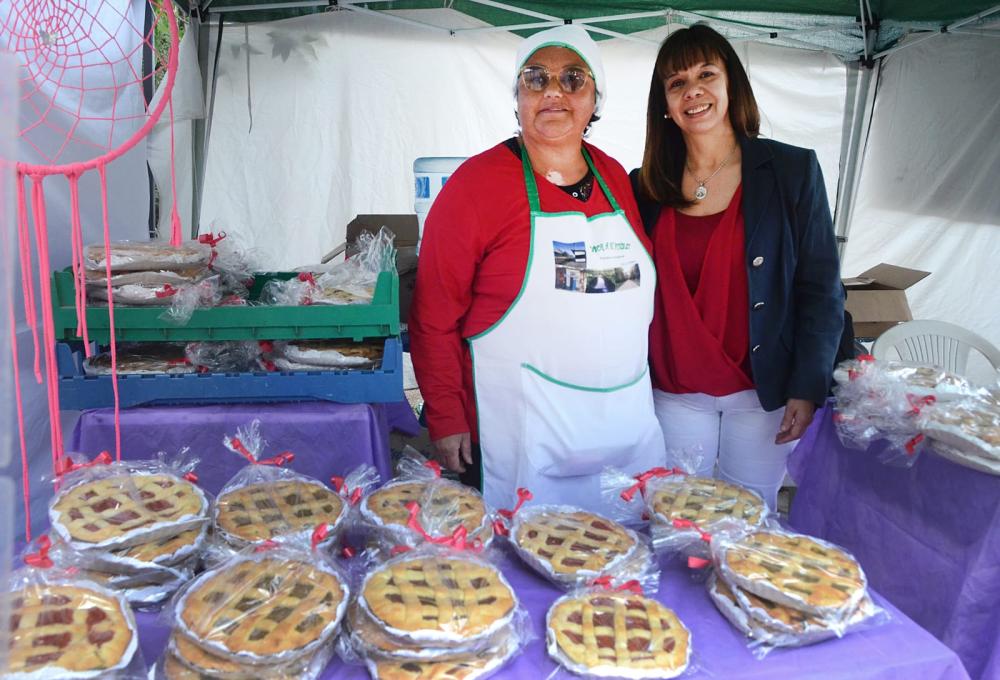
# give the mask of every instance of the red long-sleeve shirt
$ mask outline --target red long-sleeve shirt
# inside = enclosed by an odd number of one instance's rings
[[[521,159],[503,143],[465,161],[446,182],[426,219],[409,322],[410,346],[416,376],[422,393],[431,440],[469,431],[477,441],[475,403],[470,355],[466,339],[487,329],[503,316],[520,291],[528,261],[530,241],[530,217]],[[603,178],[645,247],[651,252],[625,170],[618,162],[588,144],[587,148],[598,173]],[[588,201],[577,200],[536,173],[541,209],[546,212],[578,211],[590,216],[610,211],[612,207],[596,181]]]

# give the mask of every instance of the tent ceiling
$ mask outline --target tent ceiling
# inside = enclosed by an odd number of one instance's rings
[[[336,9],[378,14],[390,20],[405,22],[452,34],[480,31],[510,30],[523,35],[568,21],[586,24],[596,38],[623,37],[636,40],[659,41],[669,26],[689,25],[697,21],[707,21],[734,41],[750,40],[785,46],[824,50],[850,60],[889,49],[909,33],[937,34],[943,30],[1000,29],[1000,7],[995,0],[953,0],[945,4],[936,0],[762,0],[752,3],[739,0],[694,0],[667,2],[660,0],[553,0],[504,2],[497,0],[174,0],[186,11],[200,8],[202,18],[220,16],[226,21],[241,23],[278,20]],[[422,19],[420,10],[450,8],[478,21],[481,26],[456,28]]]

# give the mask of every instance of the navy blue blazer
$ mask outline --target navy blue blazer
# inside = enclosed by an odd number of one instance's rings
[[[783,407],[789,398],[807,399],[822,405],[828,393],[834,362],[844,323],[844,299],[836,241],[822,173],[814,151],[756,137],[742,141],[742,208],[745,227],[745,262],[749,287],[751,367],[756,390],[765,411]],[[646,231],[650,234],[659,217],[660,204],[641,199],[637,188],[637,169],[630,175]]]

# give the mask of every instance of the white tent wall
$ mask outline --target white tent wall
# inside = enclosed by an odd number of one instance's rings
[[[468,156],[479,152],[510,136],[516,130],[512,92],[514,55],[520,38],[505,32],[456,36],[394,23],[382,17],[346,12],[335,12],[279,22],[224,27],[201,214],[201,231],[223,230],[257,253],[261,266],[278,269],[313,262],[343,240],[346,223],[357,213],[408,213],[413,211],[412,160],[422,156]],[[785,142],[817,148],[831,199],[835,194],[846,83],[846,68],[831,55],[745,43],[736,46],[749,71],[763,114],[762,133]],[[600,43],[610,91],[602,120],[595,125],[590,140],[632,169],[641,162],[649,80],[658,45],[617,39]],[[444,8],[434,23],[456,26],[472,21]],[[213,22],[210,37],[213,63],[216,34]]]
[[[36,383],[33,371],[32,335],[26,324],[20,282],[20,269],[15,266],[10,271],[13,283],[16,336],[26,430],[26,441],[31,489],[32,531],[43,530],[47,525],[47,506],[52,486],[41,481],[43,475],[51,475],[49,424],[45,386]],[[139,145],[107,167],[109,216],[112,238],[145,240],[148,236],[149,193],[144,144]],[[63,176],[53,176],[44,180],[51,265],[53,269],[66,267],[71,263],[69,185]],[[103,239],[102,203],[97,173],[93,170],[80,178],[80,211],[85,243],[96,243]],[[106,145],[109,135],[108,123],[98,119],[106,115],[98,110],[92,119],[81,121],[75,134],[99,146]],[[145,0],[104,0],[104,11],[127,12],[131,23],[142,26],[145,8]],[[139,88],[123,88],[118,91],[118,109],[141,112],[144,105]],[[15,454],[12,462],[0,470],[0,475],[8,475],[20,482],[22,470],[16,425],[10,430]],[[42,125],[33,141],[42,145],[59,143],[62,137],[58,131]],[[2,422],[17,423],[13,393],[4,391]],[[123,62],[115,80],[120,83],[132,80],[131,71],[141,72],[141,50],[137,50],[136,60],[128,70]],[[18,160],[30,163],[43,163],[29,144],[20,143],[16,151]],[[74,90],[60,90],[55,97],[66,111],[75,111]],[[66,446],[69,451],[72,427],[77,414],[64,411],[62,421]],[[16,504],[15,537],[24,537],[24,514],[19,492]],[[118,122],[114,138],[123,140],[131,136],[138,124]],[[134,46],[136,36],[123,28],[116,37],[128,53]],[[63,158],[67,163],[92,157],[93,150],[79,145],[78,154]],[[107,82],[88,81],[88,87],[113,91],[114,84],[109,77]],[[49,116],[57,128],[68,129],[74,119]],[[34,121],[25,107],[20,107],[21,127]],[[39,298],[39,342],[42,342],[40,323],[44,312]],[[103,3],[90,0],[89,5],[96,8]],[[49,130],[48,138],[41,136],[41,130]],[[34,218],[29,214],[29,226],[34,224]],[[36,297],[40,297],[36,275]]]
[[[1000,145],[996,139],[1000,118],[1000,81],[995,70],[1000,57],[1000,39],[965,35],[943,35],[888,55],[882,67],[872,125],[842,270],[851,277],[882,261],[933,273],[907,292],[914,318],[945,320],[964,326],[1000,346],[1000,308],[995,291],[1000,290],[1000,212]]]

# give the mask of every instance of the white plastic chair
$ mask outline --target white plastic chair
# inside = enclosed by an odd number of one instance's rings
[[[877,359],[895,359],[888,354],[894,349],[903,361],[935,366],[959,374],[965,374],[971,348],[976,349],[988,360],[995,370],[1000,369],[1000,351],[986,339],[960,326],[942,321],[926,320],[914,320],[892,327],[877,338],[870,353]]]

